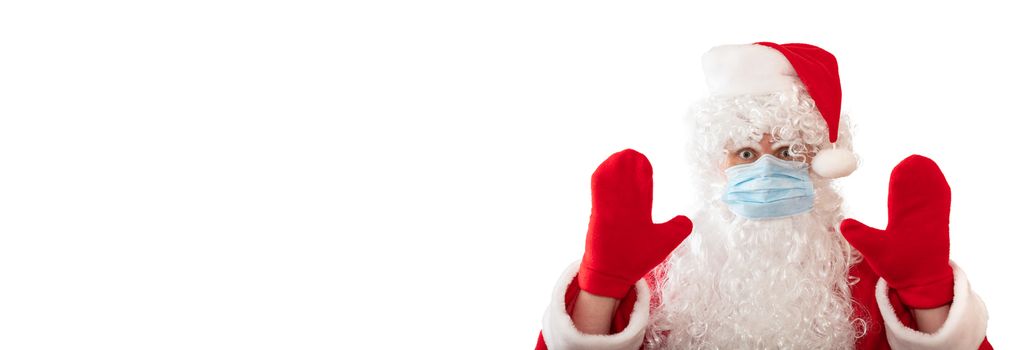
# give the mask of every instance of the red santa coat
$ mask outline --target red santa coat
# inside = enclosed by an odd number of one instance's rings
[[[850,287],[855,316],[867,321],[867,333],[856,340],[856,349],[992,349],[985,336],[987,321],[987,311],[982,301],[971,289],[963,272],[951,262],[954,272],[954,297],[947,320],[937,332],[928,334],[917,331],[915,321],[911,312],[879,276],[863,262],[851,267],[849,275],[859,281]],[[613,318],[612,335],[590,335],[579,332],[573,325],[570,315],[580,290],[576,278],[579,262],[570,265],[562,275],[552,295],[552,301],[544,315],[542,331],[535,349],[551,349],[628,350],[641,349],[651,308],[657,305],[652,303],[650,290],[653,285],[651,275],[636,284],[622,301]]]

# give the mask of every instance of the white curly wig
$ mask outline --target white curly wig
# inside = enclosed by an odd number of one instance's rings
[[[712,97],[697,103],[689,113],[695,131],[693,148],[684,152],[691,155],[703,208],[694,216],[694,231],[659,268],[663,276],[655,282],[654,299],[657,304],[652,311],[646,346],[650,349],[675,349],[852,348],[855,340],[864,333],[864,320],[854,319],[849,286],[854,282],[848,276],[849,268],[860,259],[835,228],[842,218],[841,199],[830,179],[811,172],[815,193],[814,209],[807,213],[774,220],[752,220],[734,215],[720,199],[726,184],[723,168],[731,148],[748,144],[757,145],[766,133],[774,141],[789,144],[796,160],[808,160],[822,150],[834,147],[851,150],[848,118],[842,118],[837,145],[830,144],[826,125],[810,97],[801,86],[791,91],[727,97]]]
[[[710,182],[724,184],[724,174],[720,169],[727,159],[729,145],[758,144],[764,134],[769,134],[773,142],[792,144],[791,152],[797,160],[803,161],[821,151],[834,148],[852,151],[849,120],[845,115],[840,119],[837,142],[830,144],[827,125],[816,108],[814,101],[801,86],[794,86],[791,91],[756,95],[744,95],[729,97],[711,97],[693,105],[689,114],[693,123],[693,138],[692,151],[685,152],[698,170],[697,178],[722,180]],[[707,189],[717,192],[721,189]],[[821,175],[812,172],[811,176]]]

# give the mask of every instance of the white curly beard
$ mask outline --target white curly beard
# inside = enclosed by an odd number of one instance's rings
[[[718,199],[710,200],[695,218],[695,230],[663,265],[665,276],[655,287],[655,298],[661,302],[652,312],[646,346],[650,349],[852,349],[862,321],[851,320],[852,308],[849,289],[848,269],[855,259],[849,245],[833,228],[839,218],[839,197],[827,182],[819,178],[815,180],[816,196],[815,209],[807,213],[774,220],[751,220],[736,216]]]

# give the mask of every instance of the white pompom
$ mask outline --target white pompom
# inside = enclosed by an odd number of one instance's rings
[[[846,176],[852,173],[857,167],[857,160],[854,154],[850,150],[842,149],[828,148],[818,152],[813,159],[811,166],[813,171],[819,175],[826,178],[838,178]]]

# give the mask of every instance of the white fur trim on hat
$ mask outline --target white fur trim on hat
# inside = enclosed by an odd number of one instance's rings
[[[837,178],[844,177],[852,173],[857,167],[857,158],[851,151],[839,148],[829,148],[821,150],[814,156],[811,166],[813,171],[819,175],[826,178]]]
[[[743,44],[741,45],[723,45],[712,48],[703,55],[702,60],[703,67],[710,94],[714,96],[731,96],[747,94],[761,94],[789,90],[795,85],[802,85],[801,81],[793,67],[785,56],[774,48],[755,44]]]

